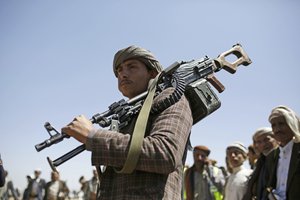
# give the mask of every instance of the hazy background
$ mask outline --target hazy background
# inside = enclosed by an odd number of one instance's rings
[[[50,137],[42,125],[48,120],[58,130],[80,114],[89,116],[106,111],[110,104],[123,98],[117,89],[117,82],[112,71],[112,60],[116,51],[133,44],[146,48],[152,51],[165,67],[176,61],[196,59],[207,55],[213,59],[237,42],[241,43],[253,62],[249,67],[241,66],[234,75],[222,71],[216,74],[227,89],[218,96],[222,102],[222,107],[192,128],[191,145],[207,145],[212,151],[210,157],[218,161],[218,165],[224,165],[225,147],[237,139],[248,146],[251,142],[251,136],[258,127],[269,126],[267,119],[272,108],[280,104],[287,105],[300,114],[299,78],[300,12],[300,2],[295,0],[245,1],[208,1],[194,0],[182,1],[176,0],[168,1],[99,1],[93,0],[33,1],[1,0],[0,5],[0,89],[1,93],[0,108],[0,151],[4,164],[16,186],[22,190],[26,187],[26,175],[32,174],[35,168],[42,168],[42,178],[50,181],[50,168],[46,159],[47,155],[53,160],[81,144],[71,138],[38,153],[33,146]],[[89,179],[92,175],[92,170],[89,152],[85,152],[59,167],[62,179],[66,180],[71,189],[80,189],[78,179],[82,175]],[[191,152],[188,153],[187,164],[191,165],[193,161]]]

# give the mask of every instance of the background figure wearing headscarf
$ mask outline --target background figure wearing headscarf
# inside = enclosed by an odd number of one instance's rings
[[[27,189],[27,196],[24,198],[31,200],[42,200],[44,195],[44,191],[45,189],[46,183],[45,179],[44,179],[40,177],[42,172],[41,169],[38,168],[34,170],[34,177],[29,183]]]
[[[254,170],[248,183],[247,190],[247,192],[243,200],[250,200],[254,199],[265,200],[267,199],[267,193],[266,189],[267,185],[267,180],[268,182],[270,174],[269,176],[268,166],[273,166],[272,159],[266,159],[268,154],[278,147],[278,142],[275,140],[274,135],[271,128],[269,127],[263,127],[258,129],[257,129],[253,135],[252,140],[253,138],[253,145],[259,155],[259,157],[256,163],[256,166]]]
[[[225,182],[225,178],[221,169],[211,164],[209,160],[210,149],[207,147],[202,145],[194,146],[193,153],[194,162],[193,166],[187,169],[185,175],[185,182],[186,200],[221,200]]]
[[[246,193],[248,180],[253,170],[245,168],[243,165],[247,158],[247,148],[240,142],[234,142],[226,148],[226,155],[228,159],[229,164],[232,169],[232,173],[230,174],[226,180],[225,189],[224,199],[227,200],[241,200],[245,194]]]
[[[65,181],[60,180],[60,176],[59,172],[55,171],[52,171],[51,174],[51,181],[47,182],[46,186],[45,187],[45,191],[44,200],[62,200],[69,199],[68,197],[69,193],[69,189]]]
[[[248,158],[249,164],[251,169],[254,170],[256,166],[256,163],[259,157],[259,154],[258,154],[256,149],[255,149],[253,144],[250,144],[248,147]]]
[[[98,176],[97,171],[96,169],[93,169],[93,176],[88,182],[88,187],[89,191],[88,198],[90,200],[96,200],[97,196],[97,191],[99,187],[100,184]]]
[[[282,200],[294,200],[300,198],[300,156],[300,121],[298,116],[293,110],[286,106],[276,106],[271,112],[269,118],[275,138],[281,146],[267,156],[274,160],[274,165],[270,168],[271,174],[269,182],[269,190],[271,190],[277,199]]]

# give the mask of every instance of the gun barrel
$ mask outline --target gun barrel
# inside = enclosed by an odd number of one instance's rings
[[[46,148],[46,147],[50,147],[52,145],[61,141],[65,138],[68,138],[69,136],[63,133],[61,134],[56,134],[50,137],[50,138],[39,144],[35,145],[35,147],[38,152]]]

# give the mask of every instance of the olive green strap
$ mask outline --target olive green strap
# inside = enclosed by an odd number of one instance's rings
[[[150,83],[149,81],[148,93],[144,103],[138,116],[134,129],[129,149],[125,163],[122,169],[120,170],[115,169],[115,172],[120,173],[125,173],[127,174],[132,173],[136,166],[138,161],[139,156],[141,152],[141,148],[143,141],[147,124],[148,119],[154,96],[156,89],[157,82],[160,74],[158,74],[155,79],[151,79]]]

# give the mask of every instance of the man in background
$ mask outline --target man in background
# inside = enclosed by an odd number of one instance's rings
[[[252,174],[247,187],[247,192],[244,198],[244,200],[250,200],[254,199],[265,200],[267,199],[267,192],[266,188],[267,186],[267,182],[269,179],[269,175],[268,166],[269,166],[273,165],[272,160],[268,159],[266,159],[267,157],[270,153],[272,151],[278,147],[278,143],[275,139],[272,129],[269,127],[264,127],[257,129],[253,135],[252,139],[255,148],[259,154],[260,155],[255,168]]]
[[[249,164],[251,169],[254,170],[256,166],[256,163],[259,157],[259,154],[255,151],[257,151],[254,146],[255,145],[251,144],[248,147],[248,158]]]
[[[247,148],[240,142],[234,142],[226,148],[226,155],[228,159],[229,164],[232,169],[232,173],[230,174],[226,180],[225,191],[225,200],[242,200],[242,199],[245,194],[246,193],[248,180],[253,170],[245,168],[243,165],[247,158]]]
[[[44,196],[44,192],[46,184],[46,181],[42,178],[40,178],[42,172],[41,169],[38,168],[34,170],[34,178],[29,182],[27,190],[27,194],[28,196],[24,198],[31,200],[42,200]]]
[[[201,145],[194,147],[193,152],[194,163],[192,167],[188,168],[185,173],[185,182],[184,182],[186,194],[186,200],[222,200],[222,195],[223,189],[225,182],[225,178],[223,174],[221,169],[211,164],[208,157],[210,153],[210,149],[208,147]]]
[[[283,200],[292,200],[299,199],[300,195],[300,191],[299,187],[300,183],[300,123],[299,116],[290,108],[286,106],[276,106],[271,112],[269,119],[274,135],[275,139],[279,142],[279,148],[271,152],[268,156],[271,159],[273,159],[274,164],[268,168],[271,173],[270,176],[268,191],[270,192],[269,197],[275,196],[276,199]]]
[[[3,163],[1,157],[1,153],[0,156],[0,187],[3,187],[5,183],[5,171],[3,165]]]
[[[88,194],[89,192],[88,197],[88,199],[91,200],[96,200],[97,198],[97,192],[100,185],[100,183],[98,177],[97,170],[95,169],[93,169],[93,176],[88,182],[88,189],[89,187]]]
[[[9,178],[7,170],[4,170],[5,182],[4,186],[0,188],[0,200],[17,200],[19,199],[19,195],[17,190],[14,186],[13,181]]]
[[[65,181],[60,180],[60,176],[59,172],[55,171],[52,171],[51,174],[51,181],[47,183],[45,189],[45,193],[44,200],[63,200],[68,199],[69,189],[66,184]]]

